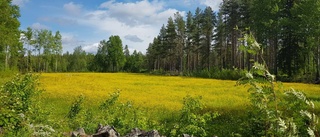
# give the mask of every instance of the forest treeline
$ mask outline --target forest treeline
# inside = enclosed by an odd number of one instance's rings
[[[319,47],[320,18],[320,2],[316,0],[270,0],[266,1],[256,0],[224,0],[222,3],[218,12],[214,12],[210,7],[203,9],[197,8],[194,13],[188,12],[185,20],[179,13],[168,19],[167,25],[163,25],[159,34],[148,47],[146,56],[147,60],[148,68],[156,70],[162,69],[168,71],[178,70],[184,72],[191,72],[207,70],[221,71],[227,69],[237,69],[246,70],[252,68],[252,60],[259,58],[256,56],[251,55],[241,50],[247,44],[238,40],[244,36],[244,34],[253,33],[257,40],[262,46],[264,50],[264,57],[268,67],[272,72],[280,77],[293,78],[293,77],[306,78],[319,78],[319,55],[320,51]]]
[[[136,51],[130,52],[127,45],[123,46],[120,36],[110,36],[108,40],[101,40],[96,53],[88,53],[83,50],[81,46],[76,47],[72,53],[67,52],[63,53],[61,35],[59,31],[54,33],[49,30],[34,30],[30,28],[26,30],[19,30],[20,24],[18,20],[19,15],[19,7],[12,5],[10,0],[5,2],[1,2],[1,8],[11,10],[3,10],[3,14],[0,15],[0,40],[0,70],[15,69],[24,72],[84,72],[88,71],[101,72],[116,72],[120,71],[133,72],[162,72],[172,74],[180,74],[197,76],[197,74],[212,75],[218,73],[251,69],[253,60],[259,59],[257,56],[249,54],[240,49],[246,48],[246,43],[239,40],[247,34],[252,33],[263,48],[263,55],[269,70],[280,78],[284,78],[292,80],[299,80],[306,79],[313,80],[319,77],[320,53],[320,1],[316,0],[270,0],[266,1],[256,0],[223,0],[218,11],[213,11],[211,7],[207,7],[204,9],[197,8],[194,12],[188,11],[185,16],[178,12],[168,19],[167,23],[160,28],[159,35],[154,38],[153,42],[149,44],[146,54]]]

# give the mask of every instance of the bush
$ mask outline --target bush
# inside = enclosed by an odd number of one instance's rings
[[[147,119],[143,111],[138,108],[134,107],[132,103],[129,101],[125,103],[118,102],[119,96],[120,96],[120,92],[119,91],[111,94],[109,96],[104,102],[100,104],[100,116],[101,114],[103,121],[104,119],[104,124],[109,124],[117,128],[117,130],[120,134],[124,134],[128,132],[132,129],[134,128],[147,129]]]
[[[319,136],[317,129],[318,119],[314,113],[308,111],[314,109],[314,105],[313,102],[309,101],[303,93],[292,89],[283,91],[281,85],[276,89],[275,80],[275,76],[271,74],[267,68],[262,55],[262,49],[260,49],[260,45],[256,42],[252,34],[245,34],[244,40],[247,46],[241,46],[249,53],[251,53],[260,57],[261,63],[255,62],[252,68],[243,78],[238,81],[238,84],[243,84],[252,86],[247,90],[250,94],[250,100],[252,105],[252,109],[248,114],[249,119],[247,123],[248,129],[248,135],[267,136],[303,136],[307,135],[312,136]]]
[[[184,72],[184,76],[194,77],[207,78],[219,79],[224,80],[237,80],[241,78],[245,73],[246,72],[245,70],[235,69],[223,69],[221,70],[213,68],[214,69],[208,70],[206,69],[194,72]]]
[[[109,95],[109,97],[104,101],[96,108],[87,109],[83,106],[84,98],[83,96],[79,96],[74,102],[71,106],[67,115],[69,128],[74,129],[74,130],[81,127],[85,129],[87,133],[95,133],[96,128],[98,124],[114,126],[120,134],[124,134],[129,132],[132,128],[148,129],[148,120],[141,109],[133,107],[131,102],[122,103],[118,101],[120,94],[119,90]]]
[[[205,113],[204,106],[201,102],[201,97],[194,98],[189,96],[188,96],[183,99],[183,107],[180,111],[180,113],[178,117],[177,116],[177,121],[174,122],[173,127],[172,127],[168,136],[178,136],[184,134],[186,134],[198,136],[212,136],[210,132],[210,126],[213,121],[218,115],[218,113],[206,112]],[[169,128],[170,130],[170,127],[166,127],[164,128]]]
[[[11,81],[7,82],[1,87],[0,92],[0,101],[1,99],[0,106],[0,125],[4,130],[5,134],[18,134],[18,130],[26,130],[31,122],[38,122],[34,118],[39,114],[35,113],[39,110],[36,99],[36,97],[43,91],[37,88],[38,84],[38,77],[31,74],[27,74],[23,76],[17,74]]]

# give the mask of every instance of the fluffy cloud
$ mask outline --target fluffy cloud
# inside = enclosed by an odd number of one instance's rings
[[[127,35],[125,36],[124,37],[124,38],[133,42],[142,42],[144,41],[137,36],[135,35]]]
[[[200,0],[200,4],[202,4],[208,6],[209,6],[215,11],[219,10],[219,7],[222,2],[222,0]]]
[[[144,0],[142,1],[138,1],[134,3],[124,3],[120,2],[116,3],[117,2],[111,1],[108,2],[100,4],[100,8],[103,8],[107,10],[109,14],[109,17],[115,18],[120,21],[126,24],[126,25],[133,26],[141,24],[147,23],[149,19],[163,9],[163,4],[159,2],[156,1],[150,2],[148,0]]]
[[[82,25],[89,26],[95,29],[95,31],[104,32],[108,35],[119,35],[123,41],[123,45],[128,45],[133,48],[139,51],[145,52],[149,44],[158,33],[162,25],[166,23],[168,18],[179,10],[173,9],[165,9],[164,4],[156,0],[152,1],[145,0],[141,1],[133,2],[129,3],[117,2],[113,0],[101,4],[99,9],[91,11],[86,12],[80,20],[78,17],[78,23]],[[184,16],[186,12],[179,12]],[[89,47],[85,49],[88,50]]]
[[[85,46],[84,46],[81,48],[87,52],[92,53],[96,53],[99,45],[99,43],[92,43],[94,44],[89,44]]]
[[[84,41],[79,40],[77,36],[71,33],[69,33],[61,32],[62,39],[63,51],[66,51],[73,52],[74,48],[78,46],[84,45]]]
[[[45,25],[41,24],[37,22],[38,23],[33,23],[31,26],[32,29],[39,30],[44,29],[48,29],[50,28]]]
[[[25,3],[29,2],[29,0],[12,0],[12,4],[17,5],[21,7],[23,7]]]
[[[64,4],[63,9],[64,7],[64,11],[65,9],[69,14],[74,15],[80,15],[82,10],[80,9],[82,9],[82,5],[78,4],[74,4],[73,2],[69,2],[71,3]]]
[[[62,37],[62,43],[65,44],[70,44],[78,42],[78,41],[74,35],[70,33],[65,33],[63,32],[61,33]]]

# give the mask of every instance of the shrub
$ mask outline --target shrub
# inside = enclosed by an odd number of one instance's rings
[[[213,119],[217,117],[219,113],[205,112],[204,111],[204,106],[201,102],[201,97],[194,98],[189,96],[188,96],[183,99],[183,107],[180,111],[180,115],[178,116],[178,120],[170,132],[170,136],[178,136],[184,134],[186,134],[198,136],[208,136],[210,135],[209,131],[210,127],[209,123],[213,123]]]
[[[43,91],[37,88],[38,84],[38,77],[31,74],[27,74],[22,76],[17,74],[12,80],[7,82],[1,87],[0,92],[0,101],[1,99],[0,106],[0,127],[4,128],[6,134],[18,134],[18,130],[26,130],[28,126],[31,122],[37,122],[33,118],[39,114],[35,113],[39,110],[36,99],[36,97]]]
[[[236,69],[223,69],[221,70],[213,68],[214,69],[208,70],[206,69],[198,71],[193,72],[189,72],[187,71],[183,73],[184,76],[195,77],[206,78],[210,78],[226,80],[237,80],[241,78],[245,73],[245,71],[244,70]]]
[[[71,106],[69,111],[67,115],[67,118],[72,119],[76,117],[80,112],[82,109],[82,105],[84,100],[84,96],[82,95],[80,95],[74,102]]]
[[[101,103],[99,107],[102,118],[101,118],[104,122],[104,124],[109,124],[117,128],[117,130],[120,134],[124,134],[128,132],[132,129],[135,128],[146,129],[147,127],[147,119],[144,114],[143,111],[138,108],[134,107],[132,103],[129,101],[125,103],[118,102],[118,101],[120,94],[120,90],[109,95],[109,99],[108,97],[103,103]]]
[[[118,102],[120,96],[120,92],[118,91],[109,95],[109,97],[105,100],[96,108],[87,109],[83,106],[84,98],[83,96],[79,96],[74,102],[71,106],[69,111],[67,115],[69,128],[74,129],[81,127],[85,129],[87,133],[94,133],[98,124],[109,125],[114,126],[120,134],[124,134],[128,132],[133,128],[148,129],[147,119],[144,114],[143,111],[138,108],[133,107],[132,103],[128,102],[124,103]]]
[[[250,129],[248,132],[249,135],[265,136],[304,136],[308,134],[311,136],[319,136],[316,127],[318,123],[318,119],[315,114],[309,111],[310,109],[314,109],[313,103],[307,99],[305,95],[302,92],[296,91],[294,89],[282,91],[281,85],[277,90],[275,87],[275,76],[270,73],[267,68],[262,55],[262,50],[259,45],[254,38],[252,34],[245,34],[243,39],[247,45],[241,48],[250,53],[259,56],[262,63],[255,62],[252,68],[249,72],[246,73],[245,77],[239,80],[237,84],[243,84],[252,86],[248,90],[251,96],[250,97],[252,108],[248,114],[249,116],[248,129]]]

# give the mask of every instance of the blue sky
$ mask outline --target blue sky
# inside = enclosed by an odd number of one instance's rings
[[[123,45],[128,45],[129,49],[132,53],[134,49],[145,53],[149,44],[158,34],[162,24],[166,24],[168,18],[178,11],[184,16],[189,11],[194,12],[197,7],[204,9],[206,6],[210,6],[215,10],[217,10],[222,0],[73,0],[75,1],[67,0],[12,0],[13,4],[19,5],[21,16],[19,19],[21,23],[20,29],[24,30],[28,27],[35,29],[48,29],[54,31],[60,31],[62,35],[63,48],[63,52],[73,52],[74,47],[81,46],[86,52],[96,52],[99,42],[104,39],[108,40],[111,35],[118,35],[122,38]]]

